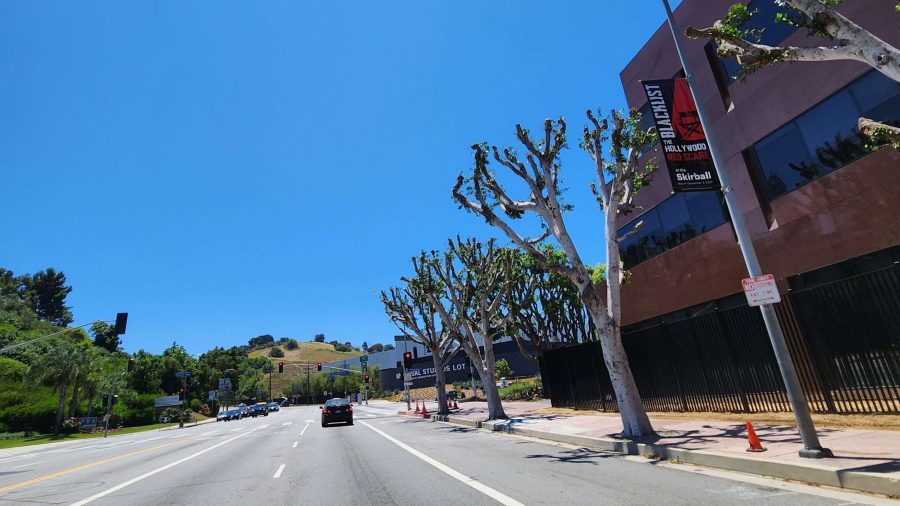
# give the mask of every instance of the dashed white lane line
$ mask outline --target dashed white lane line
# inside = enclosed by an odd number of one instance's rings
[[[280,477],[285,467],[285,464],[281,464],[278,468],[274,475],[273,474],[273,479],[276,479]]]
[[[238,435],[229,439],[206,448],[188,456],[129,480],[77,502],[71,504],[70,506],[83,506],[97,499],[101,498],[147,478],[199,456],[219,447],[252,433],[259,429],[252,429],[247,432]]]
[[[523,504],[508,496],[472,478],[461,473],[438,461],[416,450],[366,422],[359,422],[363,425],[369,428],[409,453],[413,455],[464,484],[484,494],[502,504],[508,506],[524,506]]]
[[[182,433],[184,434],[174,435],[176,436],[171,436],[170,439],[177,439],[188,436],[190,434],[186,433]]]
[[[271,425],[269,424],[264,424],[257,427],[260,429],[268,428]]]
[[[282,426],[288,426],[292,424],[292,422],[288,421],[283,423],[282,422]]]
[[[43,461],[38,461],[36,462],[32,462],[24,464],[20,464],[22,465],[12,467],[11,469],[17,469],[23,467],[34,465],[35,465],[45,462]]]
[[[299,442],[297,441],[296,441],[292,444],[292,448],[296,448],[297,447]]]
[[[304,436],[303,435],[312,422],[311,421],[307,421],[303,429],[301,430],[300,435],[300,436]]]

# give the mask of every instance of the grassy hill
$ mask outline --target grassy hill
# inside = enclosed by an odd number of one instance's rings
[[[361,351],[345,352],[336,351],[332,344],[313,342],[299,342],[299,348],[290,351],[282,345],[278,345],[286,355],[282,358],[270,358],[274,363],[284,362],[285,366],[283,375],[276,372],[272,374],[273,396],[281,396],[284,387],[288,387],[295,379],[306,379],[305,369],[295,366],[302,363],[309,363],[328,362],[338,360],[347,360],[348,366],[359,366],[358,357],[362,355]],[[247,354],[251,357],[259,356],[268,357],[273,345],[268,347],[256,349]],[[312,373],[316,373],[314,368]]]

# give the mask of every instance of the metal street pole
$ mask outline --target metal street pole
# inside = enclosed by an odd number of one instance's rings
[[[407,375],[408,371],[406,367],[405,360],[405,355],[408,351],[408,344],[407,346],[408,338],[404,335],[404,353],[403,370],[403,378],[404,390],[407,403],[407,410],[410,411],[411,409],[411,403],[409,390],[409,386],[407,380]]]
[[[704,131],[717,174],[721,183],[726,204],[731,215],[733,227],[750,277],[757,277],[763,274],[760,266],[736,196],[730,184],[724,161],[720,155],[714,132],[707,120],[702,100],[696,95],[694,84],[694,75],[690,68],[682,46],[681,35],[668,0],[662,0],[677,51],[695,103],[700,121]],[[797,423],[804,447],[799,453],[802,458],[821,458],[833,456],[831,450],[822,447],[819,441],[806,399],[801,386],[775,312],[774,305],[764,304],[759,307],[765,324]]]
[[[269,395],[268,402],[271,403],[272,401],[272,377],[273,367],[270,362],[269,369]]]

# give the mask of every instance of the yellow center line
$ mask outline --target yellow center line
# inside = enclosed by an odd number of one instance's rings
[[[144,449],[116,456],[93,462],[50,474],[0,488],[0,493],[7,492],[19,488],[48,480],[57,477],[66,475],[107,463],[156,450],[191,440],[192,439],[180,439],[175,441]]]

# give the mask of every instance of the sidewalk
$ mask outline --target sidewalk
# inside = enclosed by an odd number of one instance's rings
[[[821,444],[834,452],[834,458],[812,460],[799,457],[798,452],[803,447],[796,427],[775,425],[753,425],[767,452],[749,454],[745,425],[725,422],[707,422],[700,420],[674,420],[655,417],[651,419],[658,436],[633,441],[614,437],[622,428],[618,414],[589,413],[573,415],[551,414],[540,411],[549,407],[549,401],[531,402],[503,402],[504,410],[511,419],[486,422],[487,408],[485,402],[468,402],[459,404],[459,409],[444,417],[432,416],[433,420],[506,432],[609,451],[618,452],[792,480],[896,496],[900,496],[900,431],[817,428]],[[436,412],[436,403],[428,402],[428,411]]]

